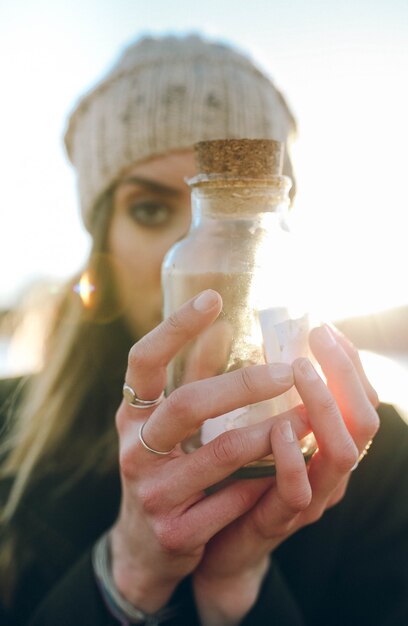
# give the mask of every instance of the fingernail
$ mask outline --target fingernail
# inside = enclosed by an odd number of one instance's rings
[[[193,302],[193,308],[200,312],[204,312],[209,310],[213,308],[219,301],[219,297],[218,293],[213,290],[209,289],[200,294]]]
[[[281,432],[282,437],[286,442],[290,443],[294,442],[294,435],[292,427],[290,421],[286,420],[282,420],[279,424],[280,434]]]
[[[278,382],[288,383],[293,382],[293,371],[291,366],[285,363],[273,363],[268,365],[270,374],[274,381],[280,381]]]
[[[319,377],[315,369],[309,359],[305,358],[299,358],[296,363],[298,368],[299,368],[304,377],[310,380],[315,380]]]
[[[336,346],[336,341],[333,335],[325,324],[318,329],[318,339],[320,343],[323,347],[329,348],[334,346],[335,344]]]

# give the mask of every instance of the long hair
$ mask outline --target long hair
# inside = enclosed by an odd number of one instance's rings
[[[112,189],[105,194],[98,204],[93,232],[93,245],[86,270],[92,287],[92,305],[87,309],[75,289],[78,276],[68,285],[60,304],[48,343],[46,362],[42,370],[29,381],[10,427],[10,433],[2,446],[3,461],[0,467],[0,477],[12,481],[9,496],[0,518],[0,576],[7,584],[8,589],[1,589],[7,598],[10,594],[15,578],[11,573],[18,570],[14,548],[17,544],[12,522],[21,501],[39,479],[53,471],[57,471],[75,481],[89,471],[109,472],[117,465],[117,444],[113,414],[118,405],[118,391],[125,372],[128,352],[132,341],[120,318],[120,304],[115,292],[110,261],[106,253],[106,242],[112,209]],[[97,388],[113,389],[101,411],[92,411],[92,398]],[[81,418],[81,410],[90,399],[91,405],[85,420]]]

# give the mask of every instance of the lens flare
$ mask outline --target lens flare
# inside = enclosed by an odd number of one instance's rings
[[[78,283],[74,287],[74,291],[78,294],[82,301],[83,305],[87,308],[91,307],[92,301],[92,295],[95,290],[95,286],[91,283],[89,274],[88,272],[84,272],[81,277]]]

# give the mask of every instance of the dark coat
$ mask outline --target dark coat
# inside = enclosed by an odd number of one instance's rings
[[[256,605],[243,622],[243,626],[358,626],[408,626],[408,428],[390,405],[382,405],[380,409],[381,427],[368,455],[353,474],[346,496],[339,504],[327,511],[320,521],[297,532],[274,552],[269,570]],[[56,497],[50,495],[55,485],[64,478],[55,474],[44,479],[24,501],[17,519],[25,543],[19,547],[25,564],[19,579],[12,611],[0,613],[0,624],[6,626],[25,624],[32,626],[117,626],[118,622],[108,612],[99,593],[91,568],[90,551],[95,541],[116,519],[120,498],[120,480],[116,471],[109,476],[88,475]],[[179,586],[172,601],[180,606],[179,616],[166,623],[170,626],[198,626],[189,578]],[[4,502],[9,486],[4,480],[0,487],[0,498]]]

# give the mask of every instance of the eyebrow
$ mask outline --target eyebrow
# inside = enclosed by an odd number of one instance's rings
[[[117,186],[125,184],[133,184],[137,185],[142,186],[151,191],[163,194],[180,195],[180,190],[176,188],[166,185],[150,179],[136,176],[129,176],[118,181]]]

